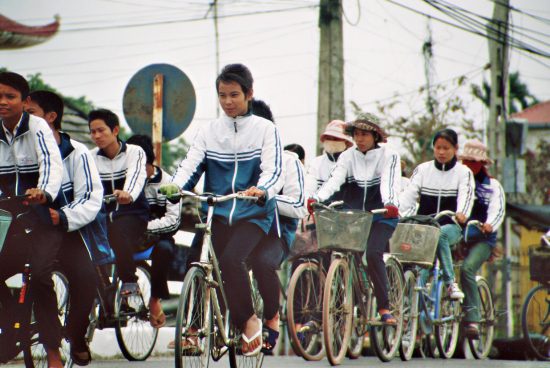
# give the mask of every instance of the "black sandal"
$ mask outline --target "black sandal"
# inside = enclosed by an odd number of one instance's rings
[[[72,360],[74,364],[81,366],[87,366],[92,360],[91,353],[89,347],[85,342],[84,345],[79,344],[78,349],[79,347],[79,351],[75,351],[74,344],[71,343],[70,353],[71,359]],[[86,355],[85,359],[81,356],[85,354],[87,354]],[[82,348],[85,350],[80,350]]]

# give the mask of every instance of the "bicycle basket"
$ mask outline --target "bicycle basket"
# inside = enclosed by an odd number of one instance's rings
[[[336,211],[321,210],[315,212],[315,216],[317,225],[317,234],[318,246],[320,250],[324,249],[363,252],[366,248],[373,217],[372,213],[358,210]]]
[[[548,269],[548,265],[550,262],[550,251],[544,249],[538,248],[529,248],[529,261],[530,277],[532,281],[536,281],[544,283],[550,282],[550,272]]]
[[[427,266],[432,266],[434,259],[440,233],[440,229],[436,227],[432,226],[416,224],[399,223],[396,228],[390,240],[390,253],[394,254],[401,263],[412,263]]]
[[[8,230],[12,221],[12,216],[10,212],[3,210],[0,209],[0,251],[1,253],[3,247],[6,236],[8,232]]]

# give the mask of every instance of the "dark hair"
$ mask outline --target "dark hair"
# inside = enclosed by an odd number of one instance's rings
[[[109,110],[105,109],[98,109],[90,112],[88,116],[88,126],[94,120],[99,119],[103,120],[108,127],[112,130],[116,127],[120,125],[119,120],[116,114]]]
[[[284,150],[290,151],[296,153],[298,156],[299,160],[303,162],[305,158],[305,151],[303,147],[301,145],[297,144],[289,144],[284,147]]]
[[[437,139],[441,138],[446,140],[454,146],[458,145],[458,136],[456,132],[454,130],[446,128],[439,131],[435,133],[432,143],[432,146],[435,146],[435,141],[436,143]]]
[[[29,96],[33,102],[40,106],[41,109],[46,113],[55,112],[57,115],[53,123],[54,128],[57,130],[61,130],[61,123],[63,115],[64,108],[64,104],[62,98],[54,92],[42,90],[34,91],[29,94]]]
[[[271,121],[274,122],[274,120],[272,112],[269,106],[262,100],[252,99],[251,104],[251,106],[252,114],[256,115]]]
[[[134,135],[129,138],[126,141],[127,144],[131,144],[136,145],[142,148],[146,155],[146,164],[152,164],[155,159],[155,154],[152,141],[149,135]]]
[[[218,76],[216,80],[216,91],[219,91],[219,86],[220,82],[228,83],[230,82],[234,82],[238,83],[241,87],[246,96],[251,89],[252,91],[253,83],[253,79],[252,75],[250,71],[245,65],[241,64],[228,64],[223,68],[221,72]]]
[[[24,77],[19,74],[11,72],[0,72],[0,83],[11,87],[17,90],[21,93],[21,98],[26,99],[29,93],[29,86],[27,81]]]

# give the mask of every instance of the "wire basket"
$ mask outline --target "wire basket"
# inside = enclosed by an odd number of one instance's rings
[[[529,248],[529,261],[530,277],[532,281],[536,281],[544,283],[550,282],[550,271],[548,267],[550,263],[550,251],[545,249],[539,248]]]
[[[8,232],[8,230],[12,221],[12,216],[10,212],[3,210],[0,209],[0,251],[1,253],[3,247],[6,236]]]
[[[437,227],[426,225],[403,223],[399,223],[396,228],[390,240],[390,253],[396,256],[401,263],[411,263],[426,266],[432,266],[433,264],[440,233],[440,229]]]
[[[373,217],[372,213],[359,210],[336,211],[324,210],[314,212],[317,226],[317,237],[319,250],[327,249],[328,250],[336,250],[360,252],[364,252],[366,248]]]

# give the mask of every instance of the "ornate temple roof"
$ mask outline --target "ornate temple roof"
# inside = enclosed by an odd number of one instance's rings
[[[12,20],[0,14],[0,49],[11,49],[22,48],[36,45],[44,42],[48,40],[57,33],[60,24],[60,20],[58,16],[55,16],[55,21],[49,24],[42,26],[27,26]]]

